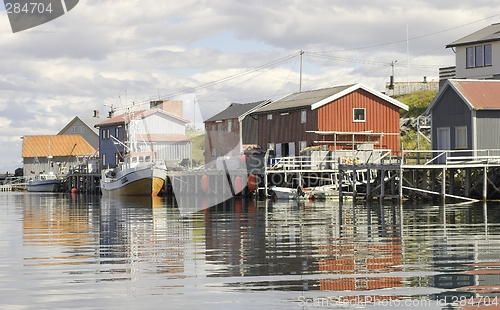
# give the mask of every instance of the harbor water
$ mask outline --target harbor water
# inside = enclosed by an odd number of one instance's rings
[[[499,309],[500,299],[500,203],[445,205],[406,203],[401,206],[387,202],[373,204],[331,201],[283,201],[271,202],[235,199],[218,206],[188,215],[180,213],[171,198],[106,199],[96,196],[44,193],[12,193],[0,193],[0,309],[360,309]]]

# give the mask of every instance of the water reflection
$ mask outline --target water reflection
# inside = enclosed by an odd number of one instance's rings
[[[276,308],[288,308],[297,304],[302,305],[300,297],[312,300],[326,296],[348,296],[367,299],[376,296],[381,300],[427,299],[445,301],[435,305],[438,309],[444,304],[462,299],[472,300],[482,295],[498,297],[500,278],[500,209],[497,204],[479,204],[436,206],[412,204],[407,205],[338,203],[333,201],[317,202],[260,202],[238,199],[189,215],[180,214],[173,200],[164,198],[103,199],[93,196],[69,196],[65,194],[23,194],[10,197],[3,210],[21,207],[23,275],[30,284],[26,288],[57,291],[67,299],[63,306],[103,307],[108,302],[114,305],[128,305],[127,298],[133,296],[136,303],[151,306],[164,304],[161,300],[151,297],[167,295],[180,309],[190,305],[192,294],[207,301],[205,306],[217,308],[221,303],[247,299]],[[78,285],[78,289],[97,301],[93,304],[73,302],[77,295],[67,284]],[[44,299],[44,305],[55,306],[53,302]],[[9,303],[21,307],[23,300]],[[3,271],[3,276],[9,280],[9,274]],[[25,302],[41,302],[42,298]]]

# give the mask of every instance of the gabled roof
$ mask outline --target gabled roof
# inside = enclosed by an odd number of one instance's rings
[[[148,116],[156,113],[160,113],[162,114],[181,121],[182,122],[186,123],[190,123],[190,121],[168,112],[158,108],[155,108],[147,110],[134,111],[134,119],[142,119]],[[95,125],[95,127],[107,126],[111,125],[120,124],[124,124],[125,122],[125,113],[120,115],[107,119]]]
[[[451,89],[457,93],[464,102],[468,105],[470,110],[493,110],[500,109],[500,80],[483,80],[461,79],[449,79],[443,86],[424,113],[425,115],[429,115],[437,103],[448,89]]]
[[[23,158],[52,156],[59,157],[93,155],[96,151],[81,135],[75,134],[69,135],[51,135],[29,136],[23,136],[22,153]]]
[[[247,103],[243,104],[239,103],[232,103],[225,109],[217,114],[206,120],[203,122],[207,122],[230,119],[239,118],[251,112],[255,109],[265,105],[265,104],[271,102],[268,100],[263,100],[265,101],[260,101],[252,103]]]
[[[303,108],[309,108],[312,110],[316,109],[331,102],[360,89],[362,89],[384,100],[389,102],[402,109],[408,110],[408,106],[392,98],[361,84],[351,84],[353,85],[338,86],[322,89],[308,91],[295,93],[286,96],[256,111],[256,113],[263,113],[267,112]]]
[[[142,119],[150,115],[152,115],[156,113],[159,113],[170,117],[181,121],[185,123],[190,123],[190,121],[188,120],[171,113],[168,112],[162,109],[156,108],[152,108],[154,109],[151,109],[135,113],[135,119]]]
[[[500,23],[496,23],[486,27],[466,36],[447,45],[446,44],[446,48],[466,45],[480,43],[485,43],[489,42],[500,41]]]
[[[76,116],[58,133],[59,135],[66,131],[69,127],[70,127],[78,120],[79,120],[83,123],[90,129],[96,133],[96,135],[99,135],[98,131],[95,127],[98,123],[102,121],[102,119],[98,117],[86,117]]]
[[[140,141],[143,139],[147,142],[183,142],[190,141],[190,139],[188,136],[181,134],[143,134],[141,135],[137,135],[137,140]]]

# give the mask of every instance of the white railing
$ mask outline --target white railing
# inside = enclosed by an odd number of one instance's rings
[[[401,160],[403,165],[432,165],[439,164],[444,165],[462,164],[466,163],[470,164],[475,163],[482,163],[486,164],[491,163],[500,163],[500,149],[486,149],[482,150],[424,150],[426,151],[418,150],[401,151]]]
[[[379,164],[385,164],[389,163],[400,162],[398,157],[393,156],[390,150],[361,150],[357,151],[319,151],[313,152],[309,155],[284,157],[270,158],[266,157],[266,170],[338,170],[338,164],[356,165]]]

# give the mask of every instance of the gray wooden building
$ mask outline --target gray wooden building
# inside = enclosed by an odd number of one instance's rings
[[[433,150],[453,150],[457,152],[450,152],[450,156],[476,156],[477,150],[489,150],[500,149],[500,139],[498,134],[500,130],[500,80],[479,80],[451,79],[446,82],[424,113],[431,116],[431,146]]]

